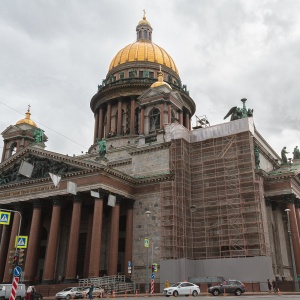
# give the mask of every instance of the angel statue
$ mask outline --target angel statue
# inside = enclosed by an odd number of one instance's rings
[[[98,150],[100,157],[104,157],[106,152],[106,142],[105,138],[102,138],[102,139],[100,142],[97,138],[96,141],[99,147]]]
[[[33,135],[34,138],[36,143],[43,143],[44,139],[44,134],[43,130],[42,130],[38,128],[39,129],[34,130]]]
[[[241,99],[241,100],[243,104],[243,106],[244,107],[240,108],[236,106],[231,108],[224,118],[224,121],[228,116],[232,115],[231,116],[230,122],[231,121],[243,118],[252,117],[253,115],[253,109],[250,109],[250,108],[247,110],[245,103],[247,100],[248,99],[245,98]]]
[[[237,119],[241,119],[242,117],[242,109],[237,107],[237,106],[233,107],[229,110],[229,111],[224,118],[224,120],[231,115],[231,117],[230,121],[237,120]]]

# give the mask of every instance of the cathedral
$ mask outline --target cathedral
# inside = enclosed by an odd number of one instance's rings
[[[16,248],[16,237],[25,237],[25,257],[22,265],[23,283],[33,283],[37,277],[42,285],[55,284],[60,276],[68,283],[76,282],[77,277],[90,278],[122,274],[144,287],[151,279],[151,265],[157,264],[155,275],[155,290],[161,291],[166,280],[173,282],[196,278],[219,276],[238,279],[247,282],[266,282],[267,278],[294,282],[300,272],[300,177],[300,159],[295,154],[293,160],[287,160],[277,154],[254,126],[253,111],[246,108],[246,99],[242,99],[241,108],[230,111],[231,120],[213,126],[205,117],[196,117],[197,125],[192,128],[191,119],[195,114],[196,106],[180,76],[176,64],[168,52],[153,42],[152,28],[145,15],[136,27],[136,41],[119,50],[110,63],[105,79],[98,86],[97,93],[91,98],[90,105],[94,118],[94,137],[88,152],[78,156],[70,156],[46,150],[47,135],[32,119],[29,106],[24,118],[2,131],[3,149],[0,171],[0,212],[10,216],[10,223],[0,222],[0,282],[11,283],[13,274],[9,256]]]

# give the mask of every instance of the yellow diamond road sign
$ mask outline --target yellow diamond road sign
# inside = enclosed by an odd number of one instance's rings
[[[0,211],[0,224],[5,225],[9,225],[10,221],[10,212]]]
[[[27,248],[28,238],[28,236],[16,236],[15,244],[15,248]]]

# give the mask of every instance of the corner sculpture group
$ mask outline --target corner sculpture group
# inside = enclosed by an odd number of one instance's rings
[[[290,153],[286,151],[286,147],[283,147],[282,151],[281,149],[281,154],[282,162],[283,164],[287,164],[288,163],[287,159],[288,161],[286,154]],[[293,156],[293,160],[298,159],[300,159],[300,151],[297,145],[294,149]]]

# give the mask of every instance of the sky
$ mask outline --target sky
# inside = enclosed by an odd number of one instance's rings
[[[30,103],[31,117],[48,137],[46,150],[72,155],[86,152],[93,142],[94,117],[90,107],[90,100],[97,91],[97,86],[106,76],[111,61],[120,49],[136,40],[136,26],[143,16],[143,9],[153,29],[153,42],[167,51],[176,63],[182,83],[186,85],[197,107],[196,116],[206,115],[211,125],[222,123],[224,117],[232,106],[242,106],[241,99],[247,98],[246,107],[254,109],[254,122],[258,131],[278,154],[285,145],[291,156],[295,145],[300,146],[300,83],[300,1],[290,0],[148,0],[63,0],[1,0],[0,8],[0,132],[24,117]],[[2,153],[3,143],[1,138],[0,149]],[[195,116],[191,123],[195,126]]]

